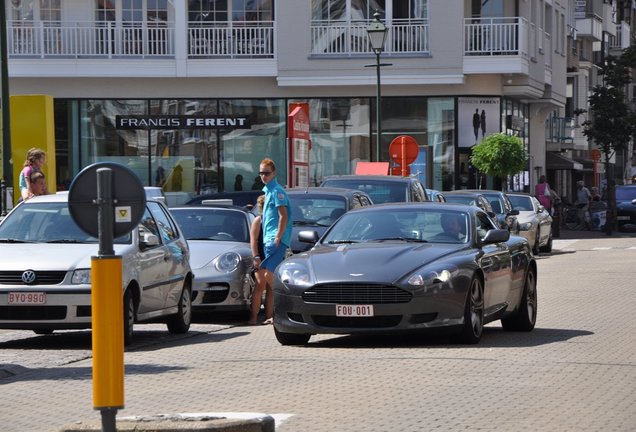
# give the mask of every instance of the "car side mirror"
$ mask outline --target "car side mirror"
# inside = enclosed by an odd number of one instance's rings
[[[636,199],[634,199],[630,202],[634,205],[636,205]]]
[[[506,215],[511,216],[517,216],[519,215],[519,211],[518,209],[514,209],[512,210]]]
[[[536,213],[540,213],[544,211],[545,211],[545,207],[541,205],[540,204],[537,208],[537,209]]]
[[[305,231],[300,231],[298,234],[298,240],[303,243],[307,243],[314,244],[319,240],[319,236],[317,232],[313,230],[307,230]]]
[[[490,211],[486,213],[491,217],[491,218],[496,219],[497,216],[496,213]]]
[[[143,248],[147,248],[159,245],[159,238],[155,235],[151,233],[147,232],[143,233],[140,233],[140,244]]]
[[[482,239],[482,243],[485,244],[498,243],[508,241],[510,237],[510,232],[505,229],[490,229]]]

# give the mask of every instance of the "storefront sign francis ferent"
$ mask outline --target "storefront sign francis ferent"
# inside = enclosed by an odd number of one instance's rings
[[[178,129],[209,129],[216,128],[239,129],[250,129],[251,125],[250,118],[245,116],[221,116],[217,115],[201,116],[171,115],[133,115],[127,116],[121,115],[117,115],[115,119],[115,125],[116,129],[126,129],[130,130],[145,129],[163,129],[167,130]]]
[[[289,170],[288,177],[291,187],[305,187],[309,185],[309,153],[311,149],[310,130],[309,107],[307,103],[295,103],[290,105],[288,119],[288,132]]]

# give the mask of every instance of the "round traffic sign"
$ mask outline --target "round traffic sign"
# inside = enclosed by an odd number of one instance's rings
[[[594,149],[590,150],[590,156],[592,160],[597,161],[601,159],[601,153],[599,149]]]
[[[138,176],[128,168],[120,164],[109,162],[99,162],[84,168],[73,180],[69,189],[68,203],[70,215],[77,225],[88,234],[94,237],[99,237],[99,231],[98,214],[99,206],[97,202],[98,194],[97,170],[104,168],[112,169],[111,180],[111,187],[114,211],[113,224],[113,236],[117,237],[127,234],[135,228],[144,214],[146,201],[144,188]]]
[[[389,147],[389,154],[394,163],[407,165],[414,162],[417,158],[419,150],[417,142],[413,137],[405,135],[401,135],[392,140]]]

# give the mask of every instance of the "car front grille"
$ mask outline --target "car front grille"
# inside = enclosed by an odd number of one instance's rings
[[[319,303],[350,304],[383,304],[406,303],[410,302],[413,295],[409,292],[394,286],[363,284],[329,284],[317,285],[304,292],[302,297],[305,302]]]
[[[67,308],[66,306],[0,306],[0,320],[38,321],[43,320],[62,320],[66,318]]]
[[[341,317],[318,315],[313,315],[312,319],[316,325],[323,327],[340,328],[388,328],[397,326],[402,321],[402,316],[400,315],[365,317]]]
[[[22,280],[23,271],[0,271],[0,284],[15,285],[54,285],[62,283],[66,274],[66,271],[36,271],[36,281],[32,284],[25,284]]]

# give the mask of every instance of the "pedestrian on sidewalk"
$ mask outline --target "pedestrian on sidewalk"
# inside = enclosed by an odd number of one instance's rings
[[[254,263],[254,276],[256,284],[251,300],[251,315],[248,324],[253,325],[258,324],[258,315],[260,311],[263,293],[265,290],[266,295],[265,306],[265,323],[273,319],[273,292],[270,286],[266,284],[265,275],[265,271],[260,265],[261,261],[265,256],[263,241],[262,220],[265,196],[261,194],[257,199],[257,206],[259,213],[254,220],[250,228],[250,243],[253,255]]]

